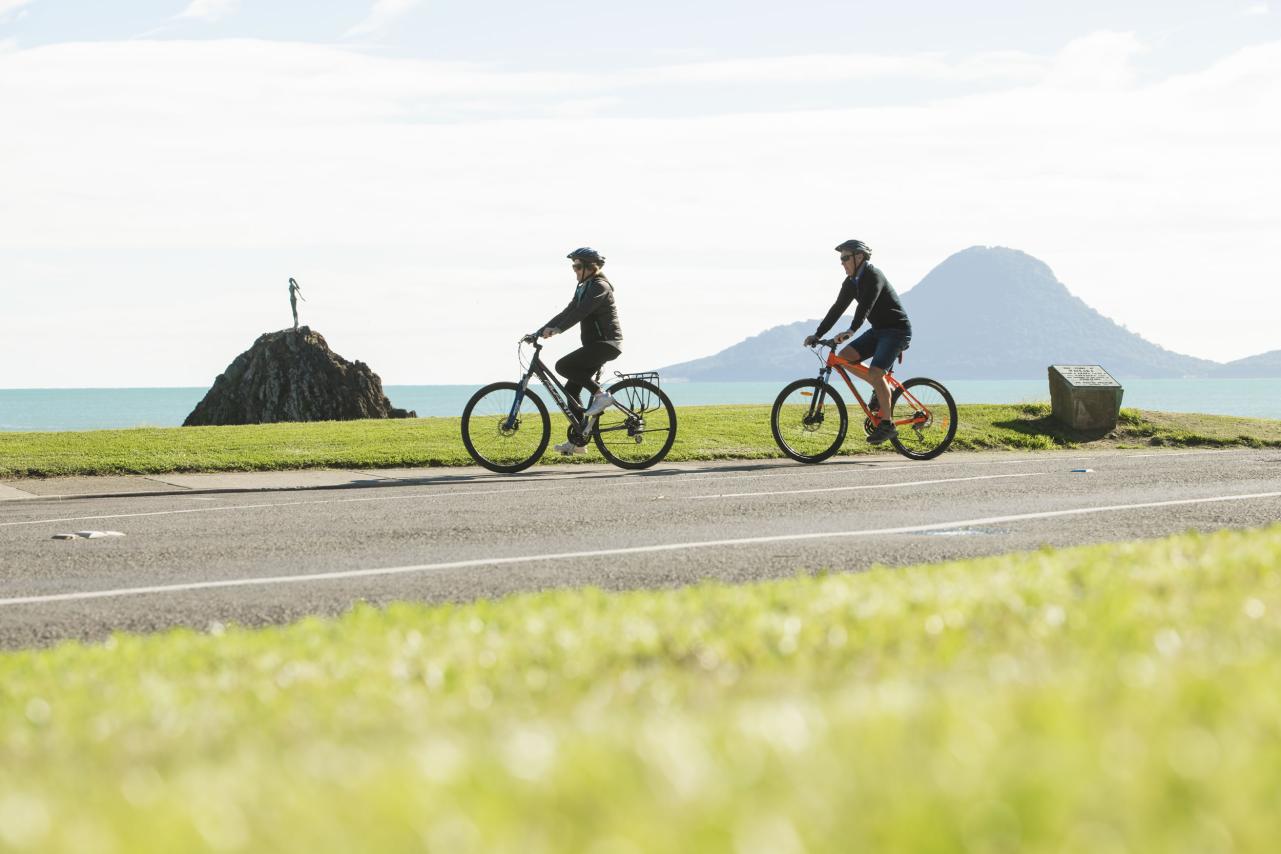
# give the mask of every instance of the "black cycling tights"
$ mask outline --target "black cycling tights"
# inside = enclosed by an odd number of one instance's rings
[[[557,361],[554,369],[567,380],[565,387],[571,404],[581,411],[583,407],[579,398],[583,387],[593,394],[599,393],[601,388],[594,380],[594,376],[604,363],[617,358],[621,350],[612,344],[601,342],[593,342],[569,353]]]

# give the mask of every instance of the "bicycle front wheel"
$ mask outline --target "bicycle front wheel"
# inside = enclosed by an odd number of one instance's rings
[[[893,392],[893,397],[897,436],[889,440],[899,453],[913,460],[928,460],[942,454],[954,439],[957,429],[957,407],[949,391],[938,381],[922,377],[907,380]],[[902,423],[902,419],[910,416],[913,421],[908,424]]]
[[[636,379],[628,379],[615,384],[607,390],[617,402],[598,416],[593,436],[596,446],[603,456],[612,463],[626,469],[643,469],[658,463],[668,454],[676,436],[677,422],[675,410],[669,398],[659,387],[647,381]]]
[[[771,414],[771,427],[774,438],[780,449],[789,457],[802,463],[816,463],[827,459],[839,449],[845,437],[848,425],[847,411],[842,399],[833,387],[816,379],[796,380],[784,388],[774,403]]]
[[[550,421],[547,409],[539,397],[527,388],[522,394],[518,383],[500,382],[486,386],[475,393],[464,408],[462,419],[462,436],[465,447],[476,462],[489,470],[500,473],[515,473],[532,465],[544,454],[550,438]],[[518,392],[521,396],[520,406],[513,412]]]

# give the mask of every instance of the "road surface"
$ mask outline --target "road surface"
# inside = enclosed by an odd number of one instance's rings
[[[706,578],[737,583],[815,570],[860,571],[878,563],[895,566],[1056,546],[1156,537],[1182,531],[1261,526],[1281,519],[1281,453],[1275,450],[951,453],[925,464],[891,456],[832,460],[813,467],[777,460],[662,465],[646,472],[627,472],[604,465],[548,466],[510,477],[473,468],[53,481],[6,484],[0,505],[0,648],[43,646],[65,639],[98,640],[117,630],[148,632],[175,626],[263,625],[343,612],[359,601],[465,601],[532,590],[590,585],[613,590],[693,584]],[[120,532],[120,537],[56,540],[54,535],[86,530]]]

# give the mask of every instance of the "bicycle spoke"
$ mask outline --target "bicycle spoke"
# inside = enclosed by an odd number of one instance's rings
[[[803,462],[817,462],[827,458],[838,449],[844,437],[847,425],[847,416],[843,402],[829,386],[822,386],[815,380],[802,380],[791,384],[781,392],[774,404],[771,414],[771,426],[777,443],[788,456]]]
[[[893,444],[903,454],[914,459],[929,459],[943,452],[950,444],[957,430],[955,404],[946,389],[935,381],[923,378],[915,378],[907,381],[902,389],[896,389],[894,396],[895,401],[894,420],[899,433]]]
[[[465,412],[463,428],[465,440],[477,461],[496,470],[523,467],[534,462],[547,445],[547,414],[532,394],[526,392],[513,416],[513,407],[518,391],[514,384],[497,384],[477,392]]]
[[[609,408],[598,417],[594,438],[598,448],[609,461],[626,468],[642,468],[654,464],[666,455],[675,437],[676,415],[671,403],[657,387],[641,380],[625,380],[609,390],[619,403]]]

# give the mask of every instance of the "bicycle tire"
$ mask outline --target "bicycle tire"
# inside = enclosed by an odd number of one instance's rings
[[[930,420],[922,426],[899,425],[897,436],[889,441],[899,453],[912,460],[930,460],[945,452],[954,439],[957,429],[957,407],[949,391],[938,381],[924,377],[914,377],[902,383],[902,388],[895,388],[892,399],[896,409],[903,395],[903,389],[914,389],[913,393],[919,400],[922,396],[914,390],[928,388],[937,392],[938,401],[920,400],[930,411]],[[937,408],[946,408],[947,423],[941,425]]]
[[[461,430],[463,442],[471,457],[481,466],[496,473],[515,473],[530,467],[541,458],[550,440],[550,420],[547,408],[540,398],[530,389],[525,389],[521,414],[516,430],[505,432],[502,428],[520,386],[513,382],[497,382],[486,386],[477,391],[465,406],[462,417]],[[539,432],[535,435],[531,431],[521,432],[528,415],[536,415],[535,427]],[[532,404],[532,411],[524,408],[526,404]]]
[[[816,379],[803,379],[792,382],[779,393],[772,407],[770,420],[771,428],[776,443],[786,456],[801,463],[817,463],[827,459],[838,451],[844,440],[848,427],[848,416],[844,401],[833,387]],[[816,425],[802,423],[808,412],[802,413],[802,404],[806,404],[822,387],[823,400],[832,402],[838,415],[836,432],[823,431],[823,420]]]
[[[669,398],[659,387],[645,380],[627,379],[614,384],[606,390],[626,407],[639,414],[639,420],[617,405],[609,407],[597,417],[592,434],[596,447],[608,461],[624,469],[644,469],[654,465],[666,457],[676,438],[677,420],[674,408]],[[647,437],[652,435],[661,441],[647,442]]]

